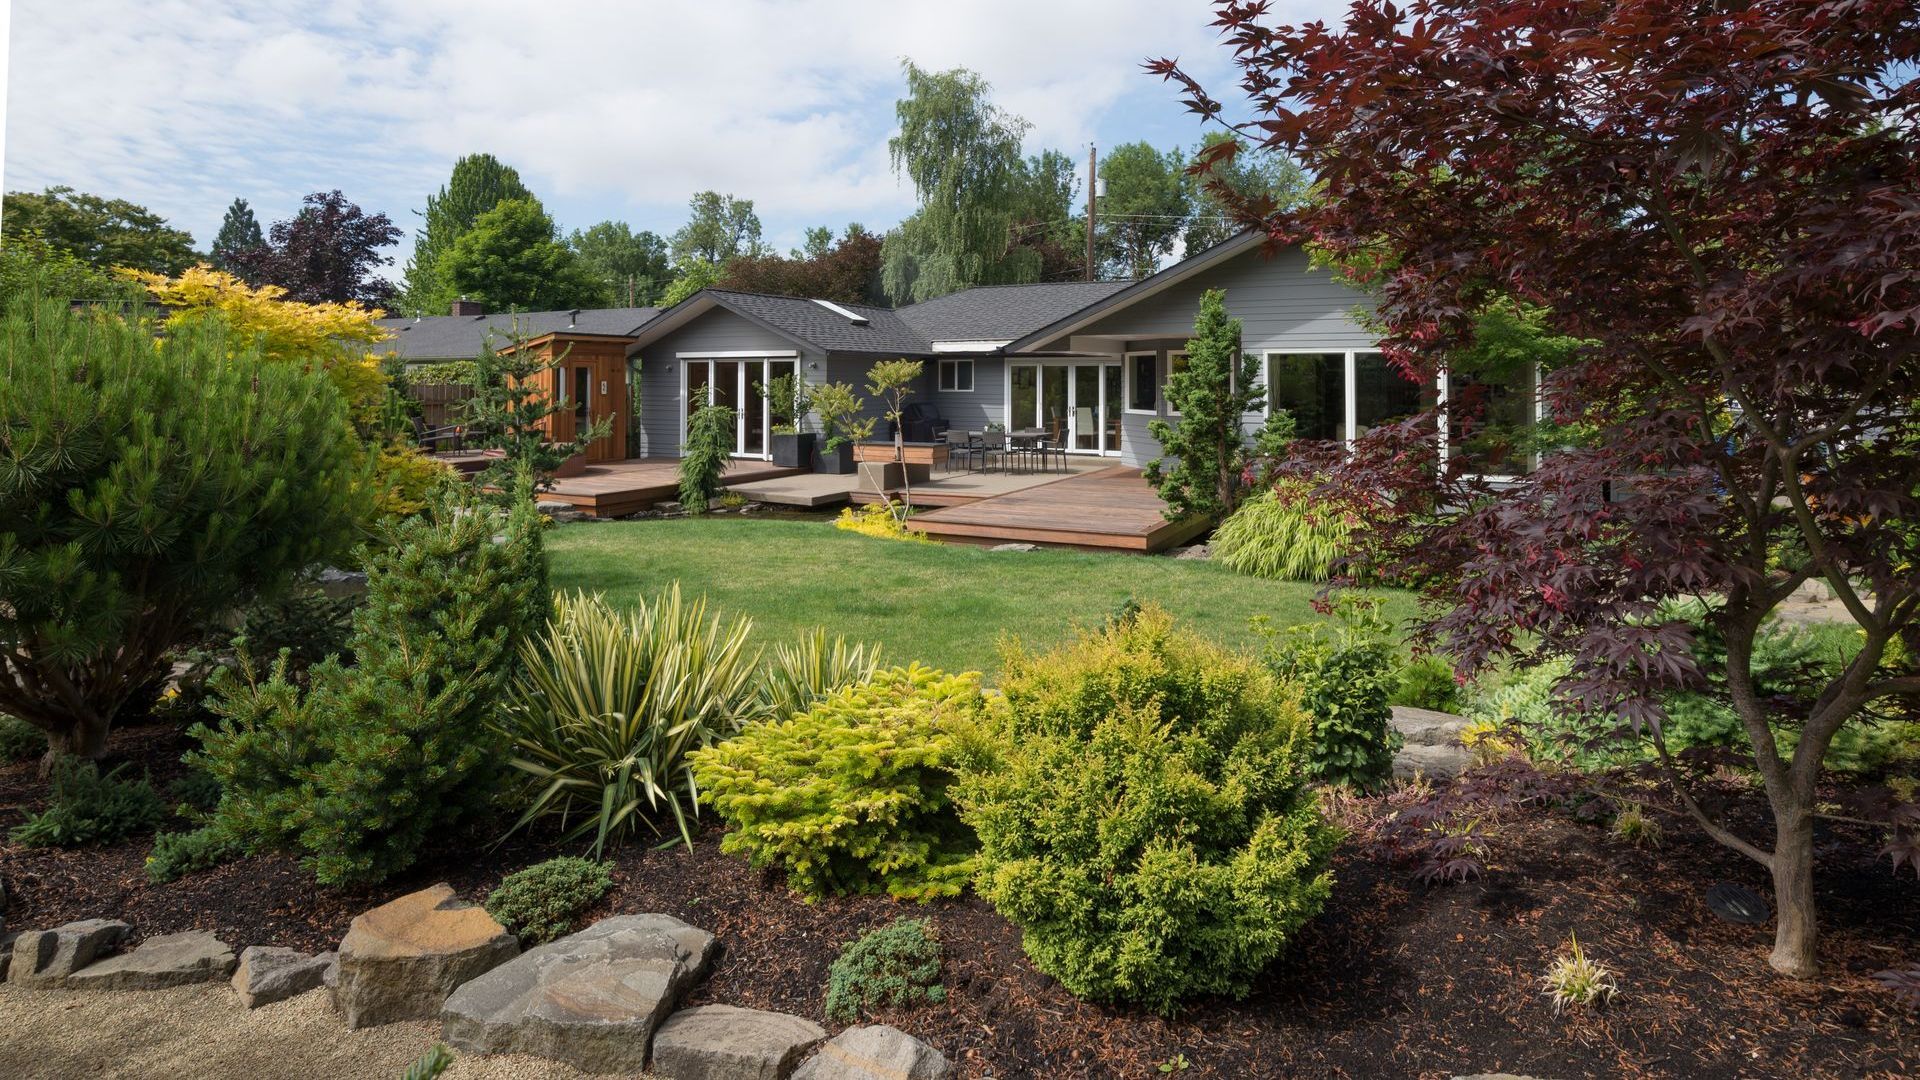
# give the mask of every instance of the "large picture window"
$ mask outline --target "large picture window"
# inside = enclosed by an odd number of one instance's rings
[[[974,388],[974,361],[970,359],[962,360],[940,360],[938,367],[938,387],[940,391],[957,392],[971,392]]]
[[[1157,353],[1151,352],[1129,353],[1126,359],[1129,383],[1126,409],[1131,412],[1152,414],[1157,410],[1158,400]]]
[[[1357,353],[1355,359],[1355,436],[1362,435],[1374,427],[1408,418],[1420,412],[1430,392],[1423,384],[1410,379],[1387,361],[1381,353]]]
[[[1538,401],[1537,370],[1532,363],[1516,363],[1503,370],[1472,373],[1451,372],[1448,378],[1448,456],[1468,461],[1475,472],[1484,475],[1519,475],[1530,471],[1533,464],[1531,441]]]
[[[1296,435],[1302,439],[1333,440],[1345,438],[1345,353],[1316,353],[1296,354],[1268,353],[1266,368],[1266,396],[1268,411],[1284,410],[1294,418]]]

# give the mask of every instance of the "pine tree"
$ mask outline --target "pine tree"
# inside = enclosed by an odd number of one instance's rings
[[[165,654],[218,615],[285,584],[296,571],[343,553],[366,514],[357,445],[345,403],[317,365],[263,363],[255,344],[238,342],[222,322],[207,320],[170,328],[162,342],[153,323],[99,312],[73,313],[64,302],[14,300],[0,324],[0,562],[0,709],[46,732],[54,752],[99,757],[116,714],[166,674]]]
[[[247,201],[237,197],[227,210],[211,248],[212,263],[216,268],[243,278],[251,284],[259,284],[245,274],[236,260],[236,256],[265,246],[265,238],[258,222]]]
[[[429,195],[411,259],[405,269],[399,307],[411,315],[445,314],[456,295],[441,273],[440,259],[479,217],[504,200],[534,197],[521,181],[517,171],[488,153],[466,155],[455,162],[449,181],[436,195]]]
[[[610,434],[610,421],[604,418],[568,442],[553,441],[547,427],[551,416],[572,409],[571,401],[545,391],[555,381],[551,374],[565,365],[565,353],[543,358],[525,346],[528,339],[516,328],[512,341],[497,350],[489,344],[476,358],[472,377],[473,395],[463,403],[463,417],[482,447],[503,451],[475,477],[478,485],[500,492],[515,492],[521,474],[530,478],[535,491],[549,486],[554,470],[594,441]]]
[[[1167,517],[1175,520],[1195,515],[1222,519],[1236,508],[1250,454],[1243,431],[1244,415],[1264,405],[1257,355],[1240,353],[1241,321],[1227,316],[1222,290],[1208,290],[1202,297],[1193,338],[1187,342],[1187,368],[1170,374],[1165,391],[1170,410],[1179,414],[1175,424],[1158,419],[1149,421],[1149,431],[1167,456],[1149,462],[1145,475],[1168,504]]]

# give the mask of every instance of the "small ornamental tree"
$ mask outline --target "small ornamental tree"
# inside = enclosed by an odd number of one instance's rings
[[[1192,339],[1187,342],[1187,369],[1170,373],[1166,389],[1169,410],[1178,414],[1174,424],[1158,419],[1149,421],[1149,431],[1167,456],[1149,462],[1145,475],[1168,504],[1166,515],[1173,520],[1198,515],[1222,519],[1239,506],[1250,454],[1243,429],[1244,415],[1262,407],[1265,398],[1259,380],[1259,359],[1240,352],[1241,321],[1226,314],[1223,291],[1209,290],[1203,294]]]
[[[711,403],[710,388],[703,387],[695,392],[694,409],[688,420],[687,433],[679,475],[679,493],[683,509],[691,515],[705,514],[712,500],[721,494],[725,472],[735,445],[736,423],[734,409]]]
[[[868,372],[866,390],[882,402],[882,415],[892,427],[896,461],[904,462],[904,429],[905,401],[910,395],[913,385],[924,373],[924,361],[901,359],[875,364]],[[895,515],[902,523],[911,510],[911,487],[903,464],[901,475],[904,493]],[[893,512],[895,504],[888,501],[888,509]]]
[[[47,733],[52,752],[98,758],[117,714],[166,675],[165,654],[218,615],[285,584],[298,570],[346,551],[364,511],[362,477],[346,406],[323,373],[291,364],[264,363],[217,322],[187,323],[160,340],[152,323],[104,312],[72,312],[64,302],[14,299],[0,320],[0,709]]]
[[[1920,443],[1913,435],[1920,385],[1920,133],[1920,12],[1907,0],[1818,5],[1766,0],[1736,5],[1433,1],[1408,11],[1383,0],[1356,0],[1343,27],[1271,25],[1261,4],[1216,5],[1259,119],[1242,129],[1319,176],[1325,197],[1296,212],[1264,219],[1276,240],[1312,239],[1340,265],[1368,266],[1389,356],[1412,374],[1431,374],[1472,332],[1476,313],[1501,296],[1544,309],[1552,328],[1590,343],[1546,376],[1542,396],[1555,421],[1584,425],[1578,447],[1545,455],[1536,471],[1497,491],[1442,454],[1433,415],[1369,432],[1335,468],[1329,495],[1370,503],[1379,559],[1427,586],[1420,632],[1469,672],[1496,660],[1550,652],[1572,658],[1561,692],[1588,710],[1609,710],[1646,734],[1685,808],[1710,835],[1771,872],[1778,914],[1772,967],[1798,977],[1818,972],[1813,841],[1824,755],[1845,726],[1920,692]],[[1662,695],[1711,683],[1725,687],[1767,798],[1771,829],[1736,824],[1696,797],[1662,737]],[[1859,628],[1859,649],[1833,678],[1783,706],[1755,692],[1754,644],[1771,612],[1808,581],[1824,582]],[[1718,672],[1701,671],[1691,628],[1659,605],[1682,595],[1710,599],[1725,658]],[[1181,84],[1198,113],[1218,117],[1224,108],[1171,60],[1148,66]],[[1920,865],[1920,842],[1909,832],[1888,847],[1895,863]],[[1790,750],[1774,731],[1782,722],[1799,728]]]
[[[545,389],[556,382],[553,373],[564,367],[566,352],[543,356],[527,346],[528,339],[516,324],[508,344],[495,349],[490,341],[474,361],[470,379],[474,394],[461,404],[461,413],[481,447],[501,452],[476,475],[478,484],[499,492],[513,492],[520,474],[532,476],[536,492],[550,486],[555,470],[594,441],[611,433],[611,421],[603,417],[568,441],[555,441],[550,434],[550,417],[572,409],[572,402]]]

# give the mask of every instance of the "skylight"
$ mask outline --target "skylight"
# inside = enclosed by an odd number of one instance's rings
[[[832,302],[820,299],[813,299],[812,302],[845,318],[853,325],[862,326],[868,325],[870,321],[867,317],[859,314]]]

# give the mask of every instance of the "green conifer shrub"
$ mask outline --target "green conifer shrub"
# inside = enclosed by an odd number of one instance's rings
[[[241,843],[217,823],[181,832],[164,832],[156,835],[154,846],[145,863],[145,869],[149,880],[155,883],[167,883],[191,873],[203,872],[244,854]]]
[[[971,871],[971,842],[955,818],[947,791],[962,741],[978,722],[984,703],[977,674],[951,675],[916,664],[877,673],[870,682],[846,687],[797,715],[747,725],[736,737],[689,755],[694,775],[707,801],[731,828],[721,843],[723,852],[747,855],[754,866],[777,866],[786,873],[790,885],[807,897],[882,891],[915,900],[959,893]]]
[[[1241,320],[1228,316],[1222,290],[1207,290],[1201,298],[1192,338],[1187,343],[1186,369],[1170,373],[1165,387],[1169,410],[1178,414],[1172,423],[1156,418],[1147,423],[1164,456],[1149,461],[1144,475],[1167,503],[1170,520],[1199,515],[1219,520],[1233,514],[1242,497],[1250,454],[1244,431],[1244,417],[1265,405],[1258,352],[1240,350]]]
[[[46,732],[55,751],[98,758],[116,713],[165,675],[168,652],[255,594],[274,591],[301,569],[345,552],[369,511],[358,447],[344,400],[318,365],[264,362],[254,344],[232,339],[223,323],[210,319],[169,330],[162,341],[154,324],[130,313],[101,309],[73,312],[65,302],[9,297],[0,320],[0,613],[0,639],[9,645],[0,668],[0,709]]]
[[[123,776],[129,766],[123,764],[103,774],[94,762],[62,757],[52,767],[49,806],[10,831],[11,841],[26,847],[73,847],[95,843],[110,843],[155,828],[165,816],[165,804],[147,778],[131,779]]]
[[[827,1018],[838,1024],[853,1024],[876,1014],[879,1010],[945,1002],[947,989],[940,982],[941,946],[927,921],[901,918],[846,944],[831,966],[824,1008]]]
[[[612,875],[604,863],[578,857],[562,856],[508,874],[483,903],[488,913],[528,944],[546,944],[575,931],[580,916],[602,898],[612,887]]]
[[[8,762],[43,755],[47,748],[46,735],[39,729],[13,717],[0,714],[0,762]]]
[[[1312,724],[1287,688],[1259,662],[1177,629],[1164,610],[1150,606],[1051,652],[1035,655],[1014,644],[1005,655],[1001,685],[1006,699],[986,748],[964,762],[955,797],[981,844],[977,890],[1022,931],[1024,948],[1037,967],[1077,995],[1100,1002],[1135,1002],[1165,1013],[1195,994],[1245,995],[1255,977],[1323,905],[1332,887],[1328,861],[1337,841],[1305,779]]]
[[[708,389],[696,391],[696,407],[687,422],[687,433],[679,474],[679,494],[682,507],[687,514],[700,515],[706,512],[711,501],[721,494],[724,474],[735,445],[735,415],[732,408],[711,404]]]
[[[295,852],[324,884],[376,882],[413,864],[423,843],[471,820],[498,792],[506,748],[490,724],[499,699],[518,671],[517,648],[548,608],[547,573],[539,521],[531,498],[515,498],[504,511],[448,490],[427,516],[390,525],[386,545],[367,553],[368,593],[354,616],[353,665],[327,660],[311,669],[305,690],[289,679],[284,656],[263,673],[251,657],[216,679],[214,710],[224,723],[192,729],[204,746],[190,761],[216,776],[224,788],[216,819],[250,848]]]

